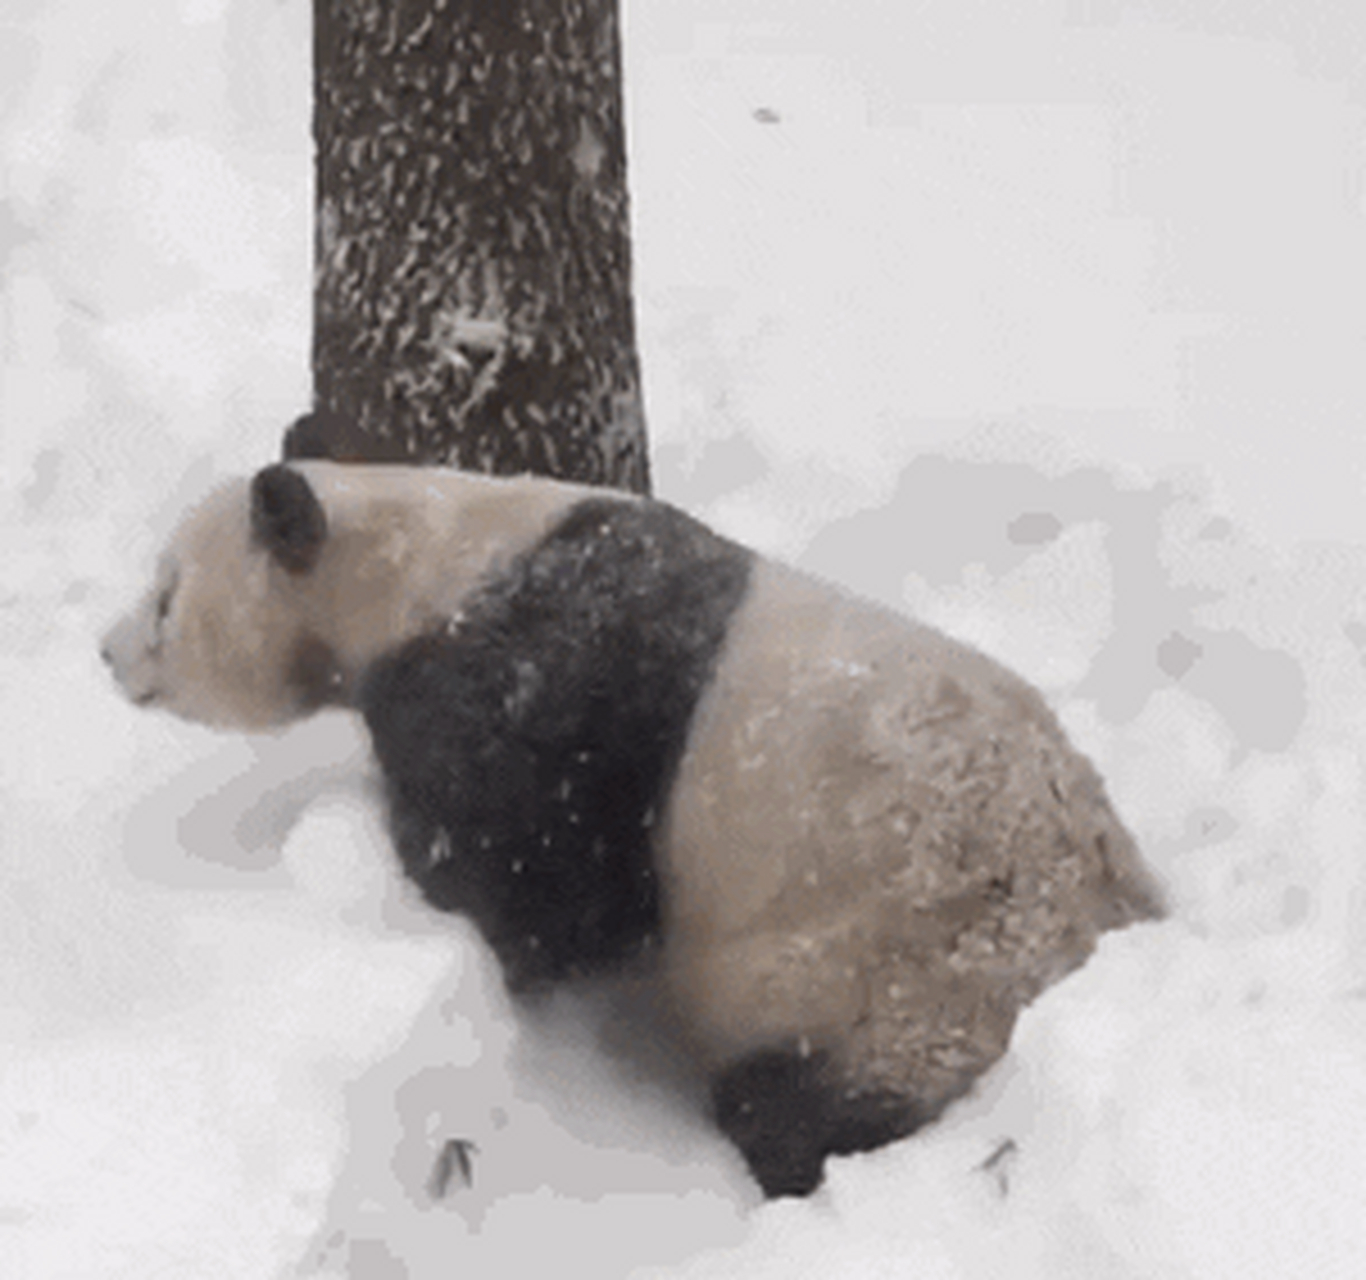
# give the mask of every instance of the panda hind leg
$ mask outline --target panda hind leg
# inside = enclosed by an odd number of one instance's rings
[[[761,1050],[725,1068],[712,1081],[713,1116],[719,1128],[739,1149],[767,1198],[808,1195],[821,1185],[825,1156],[875,1149],[913,1131],[928,1119],[911,1100],[897,1094],[851,1090],[839,1077],[824,1054],[782,1048]]]

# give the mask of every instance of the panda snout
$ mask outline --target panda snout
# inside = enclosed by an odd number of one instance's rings
[[[120,663],[119,659],[118,628],[117,626],[104,634],[99,641],[98,650],[100,661],[117,677],[119,673]]]
[[[123,680],[123,674],[127,667],[128,646],[123,635],[124,624],[120,623],[109,630],[100,639],[98,648],[99,658],[121,684]]]
[[[155,674],[133,641],[134,637],[130,636],[128,619],[116,625],[103,636],[98,645],[99,658],[111,674],[123,695],[136,706],[148,706],[155,702],[158,696]]]

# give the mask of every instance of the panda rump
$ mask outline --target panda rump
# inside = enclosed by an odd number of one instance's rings
[[[193,719],[248,728],[282,724],[331,703],[362,713],[384,778],[395,845],[405,870],[434,907],[470,916],[489,943],[514,994],[599,978],[630,980],[665,1011],[677,1050],[710,1085],[712,1113],[768,1195],[805,1195],[820,1183],[827,1154],[876,1148],[934,1118],[1005,1052],[1017,1014],[1040,990],[1084,961],[1102,931],[1162,914],[1162,897],[1088,762],[1070,745],[1037,691],[997,663],[939,633],[748,551],[663,503],[531,477],[497,479],[443,470],[306,461],[272,466],[212,496],[174,535],[152,593],[106,640],[104,654],[131,698]]]

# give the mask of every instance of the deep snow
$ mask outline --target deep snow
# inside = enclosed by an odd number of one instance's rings
[[[627,5],[627,67],[640,326],[659,490],[730,533],[922,616],[986,648],[1042,685],[1102,772],[1177,904],[1173,920],[1109,937],[1094,960],[1027,1011],[1006,1061],[935,1128],[875,1154],[831,1162],[828,1187],[810,1201],[761,1205],[726,1145],[594,1042],[594,1011],[561,1004],[516,1022],[469,931],[424,913],[396,880],[369,789],[363,734],[343,716],[325,716],[282,738],[224,739],[125,707],[98,666],[93,641],[137,584],[169,522],[216,475],[273,457],[281,425],[306,404],[309,290],[308,7],[299,0],[13,0],[0,15],[0,254],[4,326],[0,415],[0,1276],[57,1280],[294,1276],[879,1276],[1153,1280],[1366,1275],[1366,909],[1362,874],[1366,603],[1363,120],[1366,17],[1354,3],[1298,7],[933,0],[923,6],[699,0]],[[429,1194],[433,1159],[449,1139],[472,1142],[472,1183]]]

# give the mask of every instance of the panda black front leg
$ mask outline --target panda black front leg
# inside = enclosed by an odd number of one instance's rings
[[[913,1131],[927,1119],[909,1100],[893,1094],[851,1090],[840,1084],[826,1055],[796,1047],[758,1051],[719,1073],[712,1082],[713,1117],[719,1128],[740,1150],[766,1197],[807,1196],[821,1184],[825,1156],[872,1150]]]

